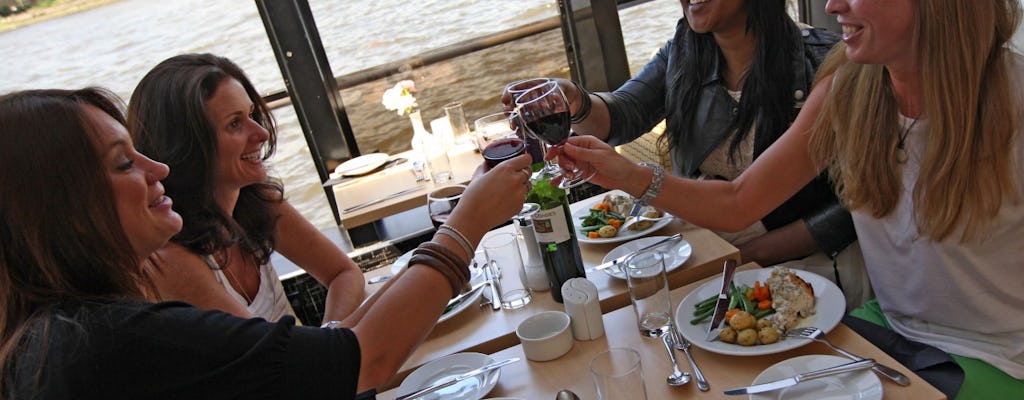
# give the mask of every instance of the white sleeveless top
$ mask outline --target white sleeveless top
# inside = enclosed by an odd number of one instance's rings
[[[890,215],[879,220],[862,211],[853,211],[853,218],[873,287],[881,307],[894,330],[909,339],[929,344],[950,353],[984,360],[1017,379],[1024,379],[1024,319],[1020,316],[1024,303],[1024,200],[1010,205],[1006,200],[982,241],[959,243],[957,232],[941,243],[919,236],[914,222],[912,192],[920,171],[920,163],[928,137],[928,123],[922,119],[913,127],[906,139],[908,158],[902,169],[903,190],[896,207]],[[1013,150],[1017,185],[1024,184],[1024,132],[1017,131]],[[1024,93],[1024,59],[1017,55],[1015,68],[1018,94]],[[902,117],[903,130],[912,124],[910,119]],[[977,179],[986,179],[985,171],[978,171]]]
[[[241,304],[255,317],[259,317],[271,322],[275,322],[285,315],[292,315],[291,309],[282,284],[275,270],[269,260],[259,267],[260,283],[259,288],[251,304],[247,304],[247,299],[235,290],[222,269],[212,256],[205,256],[204,259],[213,272],[217,280],[222,284],[229,295]]]

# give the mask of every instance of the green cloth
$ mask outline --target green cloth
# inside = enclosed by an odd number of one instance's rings
[[[981,360],[951,354],[954,360],[964,371],[965,375],[963,384],[956,398],[961,399],[1004,399],[1021,398],[1024,394],[1024,380],[1015,379],[1004,372]],[[870,300],[862,306],[851,311],[850,315],[879,325],[891,330],[890,326],[876,300]]]

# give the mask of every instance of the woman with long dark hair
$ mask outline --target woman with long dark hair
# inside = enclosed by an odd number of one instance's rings
[[[840,36],[824,30],[796,24],[787,13],[785,0],[712,0],[703,2],[680,0],[684,15],[677,25],[675,34],[634,77],[612,92],[591,93],[578,84],[563,79],[558,81],[570,102],[574,133],[595,136],[615,146],[633,141],[665,120],[665,129],[658,143],[668,151],[673,175],[700,179],[733,180],[764,152],[792,123],[810,92],[815,71]],[[768,266],[786,262],[789,266],[815,272],[839,284],[852,308],[872,297],[849,212],[840,204],[826,175],[822,175],[763,218],[739,231],[717,232],[740,249],[743,259]],[[665,166],[651,164],[661,177]]]
[[[149,303],[144,297],[151,288],[142,269],[152,254],[181,229],[182,221],[160,182],[168,176],[168,167],[137,152],[123,123],[120,101],[106,90],[27,90],[0,96],[0,229],[0,399],[87,399],[330,398],[351,399],[388,381],[433,327],[449,300],[468,285],[470,255],[463,249],[475,247],[488,228],[506,220],[520,210],[527,191],[530,157],[523,156],[504,162],[473,181],[445,224],[462,235],[438,235],[416,249],[408,267],[350,316],[351,328],[325,329],[295,325],[291,315],[272,323],[259,318],[243,319],[221,311],[204,311],[182,302]]]

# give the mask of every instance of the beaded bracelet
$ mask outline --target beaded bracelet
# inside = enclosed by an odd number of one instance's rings
[[[466,255],[467,259],[472,260],[474,255],[473,247],[469,243],[465,235],[451,226],[443,223],[437,230],[437,233],[445,235],[450,237],[461,246]]]
[[[578,111],[570,117],[571,124],[577,124],[582,122],[590,115],[592,108],[592,101],[590,97],[590,92],[584,88],[577,82],[573,81],[573,84],[582,96],[581,102],[582,103]]]

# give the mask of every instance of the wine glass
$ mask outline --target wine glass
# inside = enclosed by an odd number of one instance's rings
[[[557,82],[549,81],[524,91],[515,100],[516,105],[512,117],[516,126],[521,127],[529,134],[550,146],[557,147],[563,145],[570,135],[570,116],[569,105]],[[563,180],[559,183],[558,188],[565,189],[577,186],[587,181],[592,175],[581,179],[579,170],[575,169],[571,171],[561,170],[559,174],[563,176]]]
[[[445,223],[467,187],[464,185],[453,185],[439,188],[428,193],[428,202],[427,206],[429,215],[435,229],[438,229],[441,225]]]
[[[528,135],[518,125],[515,118],[515,111],[516,101],[520,95],[535,88],[553,82],[548,78],[529,78],[515,81],[507,84],[503,90],[502,98],[508,97],[510,102],[505,108],[505,112],[509,118],[509,125],[515,129],[515,133],[521,138],[525,140]],[[553,161],[545,161],[543,169],[538,172],[552,176],[556,176],[560,174],[560,169]],[[527,149],[536,157],[542,159],[548,145],[542,142],[544,147],[543,149]],[[540,153],[535,156],[532,151],[537,151]],[[535,139],[539,142],[541,140]]]

